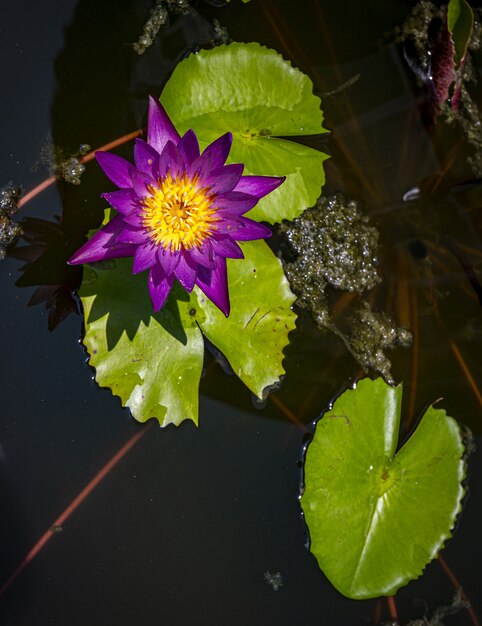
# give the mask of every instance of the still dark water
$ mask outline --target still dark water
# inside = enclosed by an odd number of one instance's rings
[[[2,5],[0,28],[2,138],[0,187],[11,180],[29,190],[49,174],[44,166],[34,167],[50,135],[55,145],[74,152],[82,142],[97,147],[142,126],[147,94],[158,93],[177,62],[191,47],[206,45],[213,36],[212,21],[216,16],[236,41],[256,40],[278,50],[312,77],[317,94],[328,92],[360,73],[360,78],[346,92],[323,99],[327,127],[334,131],[332,140],[315,143],[334,155],[327,167],[327,190],[341,189],[364,203],[381,233],[385,291],[379,291],[378,304],[397,300],[398,252],[428,233],[449,233],[457,242],[473,247],[481,236],[470,220],[482,204],[480,190],[459,193],[457,185],[470,178],[463,154],[444,178],[445,192],[411,213],[400,200],[407,190],[441,171],[454,138],[429,139],[417,116],[416,85],[391,34],[403,22],[414,3],[255,0],[217,10],[200,1],[196,17],[175,18],[144,56],[138,57],[129,45],[137,39],[151,4],[148,0],[48,0],[42,1]],[[75,512],[0,600],[0,624],[7,626],[123,625],[336,626],[372,624],[375,602],[352,602],[340,596],[326,580],[305,547],[306,535],[298,501],[303,433],[270,402],[263,411],[253,409],[248,390],[215,367],[202,382],[200,427],[151,428]],[[1,585],[44,532],[103,465],[140,428],[109,391],[97,389],[80,343],[81,316],[71,314],[51,333],[44,306],[27,306],[37,285],[60,284],[65,278],[64,259],[82,242],[85,231],[99,223],[105,180],[94,164],[90,164],[80,187],[54,186],[26,206],[21,215],[49,220],[64,211],[63,231],[51,243],[47,257],[22,277],[20,262],[8,257],[0,266],[1,294],[0,320],[2,360],[0,442],[0,569]],[[418,348],[416,410],[443,395],[446,410],[480,434],[480,406],[449,344],[455,340],[476,383],[480,383],[480,306],[459,263],[448,254],[429,278],[414,258],[408,280],[417,293]],[[304,316],[287,356],[287,379],[278,397],[308,425],[355,376],[358,367],[333,338],[318,332]],[[479,532],[482,497],[482,456],[479,450],[470,458],[469,494],[456,532],[443,553],[480,615],[482,549]],[[436,561],[421,578],[396,595],[402,624],[424,612],[413,600],[422,599],[431,609],[449,602],[454,590]],[[413,351],[393,352],[393,373],[410,391]],[[436,292],[443,326],[431,315],[426,294]],[[276,592],[263,579],[266,572],[282,574],[283,586]],[[470,623],[465,612],[446,620],[453,625]],[[127,145],[118,152],[128,156],[132,148]]]

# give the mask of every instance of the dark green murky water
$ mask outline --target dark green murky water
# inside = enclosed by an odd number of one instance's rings
[[[147,94],[158,93],[180,57],[213,39],[212,19],[218,18],[235,41],[259,41],[281,52],[313,79],[316,94],[322,96],[327,128],[333,133],[311,143],[333,154],[326,166],[326,193],[341,191],[361,204],[379,233],[381,282],[366,298],[375,310],[384,310],[415,333],[413,348],[389,352],[394,379],[405,382],[406,411],[416,413],[441,396],[447,412],[481,433],[480,402],[474,389],[481,384],[481,307],[467,267],[480,279],[482,186],[466,162],[471,153],[454,126],[427,133],[419,112],[424,98],[392,35],[409,13],[413,3],[252,0],[248,6],[236,1],[222,11],[199,1],[197,15],[174,19],[142,57],[135,54],[129,44],[137,39],[151,3],[147,0],[73,0],[28,2],[3,7],[0,28],[2,139],[0,187],[11,180],[29,190],[49,174],[44,164],[34,168],[50,135],[55,145],[73,153],[84,142],[97,147],[142,126]],[[280,407],[287,407],[307,429],[332,398],[356,378],[359,367],[336,336],[318,331],[308,314],[302,314],[287,355],[285,384],[263,410],[254,409],[249,392],[212,362],[202,383],[201,427],[151,428],[77,510],[0,600],[0,623],[8,626],[105,624],[271,626],[339,626],[374,623],[375,602],[351,602],[332,589],[305,548],[306,534],[298,503],[301,453],[305,434]],[[105,178],[94,164],[88,165],[79,187],[60,185],[49,189],[23,209],[21,216],[49,220],[63,212],[63,224],[39,235],[39,223],[26,223],[45,250],[44,257],[24,273],[18,260],[7,258],[0,266],[1,293],[2,415],[0,422],[1,585],[44,532],[102,466],[140,428],[110,393],[96,388],[79,342],[82,318],[72,313],[51,334],[44,306],[27,306],[37,286],[75,285],[79,274],[68,274],[64,261],[83,240],[84,233],[100,221]],[[478,451],[471,457],[468,498],[457,531],[444,554],[480,614],[482,548],[479,539],[482,457]],[[450,601],[454,589],[435,561],[421,578],[396,595],[402,624],[424,612],[413,600],[422,599],[431,609]],[[265,573],[282,575],[283,585],[277,592],[265,580]],[[404,203],[403,196],[416,186],[421,188],[419,200]],[[447,624],[470,624],[466,613],[447,619]],[[328,291],[330,307],[340,306],[338,292]],[[482,67],[481,53],[475,56],[477,77]],[[474,85],[471,93],[480,101],[482,87]],[[126,145],[118,153],[129,157],[131,146]],[[323,97],[348,82],[346,89]]]

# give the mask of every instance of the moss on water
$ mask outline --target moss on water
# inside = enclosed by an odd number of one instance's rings
[[[292,222],[283,222],[278,229],[283,236],[282,251],[284,268],[292,290],[298,296],[297,305],[309,311],[318,327],[329,330],[339,337],[355,359],[365,371],[374,370],[391,382],[391,363],[385,352],[396,347],[408,347],[411,343],[411,335],[407,329],[398,327],[393,319],[384,312],[373,312],[369,304],[361,298],[348,316],[340,318],[335,322],[330,312],[329,291],[333,289],[361,296],[382,281],[378,271],[378,230],[369,221],[359,204],[338,192],[330,196],[322,196],[315,207],[309,209]]]

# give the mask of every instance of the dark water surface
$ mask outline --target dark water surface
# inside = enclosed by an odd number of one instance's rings
[[[421,238],[440,242],[434,232],[480,250],[480,188],[460,191],[460,183],[472,178],[463,152],[444,176],[443,192],[412,209],[400,201],[405,191],[443,170],[455,139],[450,133],[429,139],[417,112],[417,87],[391,34],[409,13],[413,3],[254,0],[248,6],[237,2],[220,11],[200,2],[197,18],[175,18],[145,55],[138,58],[129,44],[137,39],[151,3],[147,0],[48,0],[2,5],[0,28],[2,138],[0,187],[11,180],[29,190],[49,174],[45,166],[33,167],[49,137],[67,152],[86,142],[95,148],[142,126],[148,93],[158,93],[177,62],[191,47],[206,45],[213,36],[212,19],[217,16],[235,41],[257,40],[280,51],[311,76],[320,95],[361,74],[359,79],[343,92],[323,99],[327,127],[334,130],[332,139],[314,143],[334,155],[327,167],[327,191],[340,189],[364,203],[381,233],[383,284],[374,297],[380,308],[401,300],[397,290],[406,280],[417,294],[418,344],[416,410],[442,396],[448,412],[481,433],[480,406],[452,348],[454,341],[476,384],[481,382],[480,307],[460,263],[451,255],[439,256],[431,274],[413,253],[407,274],[399,263]],[[248,390],[216,368],[203,381],[199,429],[190,424],[162,430],[153,425],[55,535],[0,600],[0,625],[13,626],[158,625],[300,626],[372,624],[375,602],[349,602],[332,588],[305,547],[306,533],[298,502],[303,433],[270,401],[263,411],[254,410]],[[74,284],[79,275],[66,273],[64,261],[82,242],[86,231],[100,222],[105,179],[95,164],[89,164],[79,187],[55,185],[22,209],[22,215],[50,221],[64,210],[63,229],[52,238],[45,258],[22,276],[20,261],[8,257],[0,266],[1,294],[0,320],[2,357],[0,443],[0,585],[76,495],[126,441],[142,429],[111,394],[96,387],[80,343],[81,317],[73,313],[49,333],[48,310],[27,304],[38,285]],[[356,375],[357,365],[334,338],[316,331],[303,315],[286,363],[288,377],[277,397],[308,425]],[[443,553],[480,615],[482,549],[479,530],[482,495],[482,456],[479,450],[470,458],[469,494],[456,532]],[[424,612],[413,600],[422,598],[431,609],[449,602],[454,589],[436,561],[422,577],[396,594],[402,624]],[[410,392],[414,350],[393,352],[393,374]],[[265,572],[281,573],[284,585],[276,592],[265,582]],[[446,620],[446,624],[470,624],[465,612]],[[432,315],[429,295],[435,292],[441,317]],[[129,157],[133,146],[127,144],[117,152]]]

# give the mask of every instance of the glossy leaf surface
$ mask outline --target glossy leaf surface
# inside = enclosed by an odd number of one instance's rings
[[[461,482],[464,478],[463,447],[458,424],[442,410],[430,406],[409,441],[396,453],[399,432],[402,386],[391,387],[380,378],[374,381],[366,378],[358,382],[356,389],[348,390],[337,399],[331,409],[317,423],[315,435],[307,450],[305,462],[305,489],[301,502],[310,534],[311,549],[324,573],[339,591],[350,598],[360,599],[394,594],[398,588],[420,575],[427,563],[435,557],[451,533],[463,494]]]

